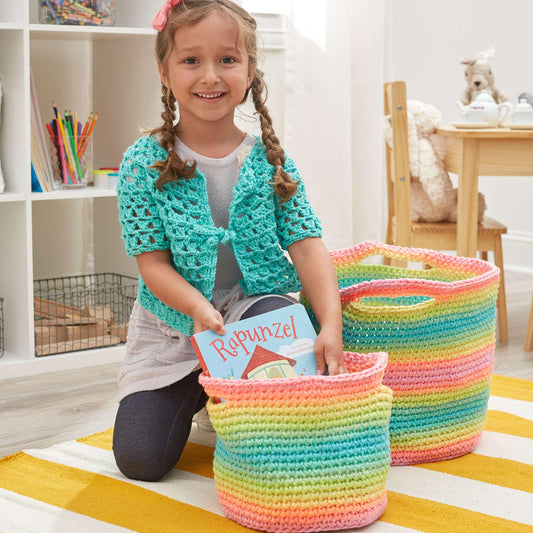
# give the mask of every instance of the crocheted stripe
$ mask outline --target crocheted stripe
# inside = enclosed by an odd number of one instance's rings
[[[482,427],[479,432],[466,439],[453,442],[447,442],[439,446],[428,448],[426,445],[420,449],[397,449],[394,453],[391,465],[408,465],[420,463],[438,461],[455,458],[461,456],[474,450],[478,443],[482,435]]]
[[[364,466],[348,464],[343,460],[342,464],[352,468],[339,469],[339,464],[332,461],[325,465],[322,472],[317,472],[312,460],[302,464],[299,468],[289,468],[283,473],[291,476],[280,476],[278,471],[272,472],[272,463],[266,463],[260,479],[250,480],[250,471],[243,472],[236,469],[240,461],[232,461],[221,451],[214,461],[214,475],[220,490],[231,493],[234,498],[247,502],[251,501],[272,508],[293,508],[297,505],[300,510],[320,507],[324,501],[324,497],[335,499],[336,504],[341,506],[349,502],[371,500],[383,494],[388,468],[389,455],[379,460],[379,469],[368,461]],[[335,468],[338,476],[327,476],[326,469]],[[309,472],[302,472],[302,469],[313,467]],[[281,467],[287,462],[287,454],[282,462]],[[291,462],[296,460],[291,455]],[[261,472],[257,468],[257,475]]]
[[[394,462],[403,449],[416,449],[421,450],[450,443],[466,440],[483,430],[485,417],[483,413],[474,414],[469,418],[464,418],[461,424],[450,426],[450,421],[447,423],[435,424],[434,428],[431,427],[431,420],[426,421],[427,425],[425,431],[418,428],[409,435],[404,437],[396,432],[391,438],[391,446],[393,446],[392,457]],[[452,419],[451,423],[455,423]]]
[[[389,360],[388,365],[389,372],[387,377],[388,383],[392,383],[395,387],[400,388],[405,384],[409,385],[413,381],[413,385],[425,382],[432,383],[439,379],[459,379],[468,374],[474,369],[492,366],[495,348],[493,344],[482,348],[447,354],[440,358],[436,357],[424,357],[425,354],[416,354],[414,358],[398,357],[393,361]]]
[[[414,395],[418,396],[430,394],[449,394],[462,389],[471,385],[476,385],[482,381],[490,379],[492,372],[492,360],[489,360],[487,365],[469,372],[468,374],[459,376],[453,372],[449,372],[445,369],[441,371],[436,370],[434,382],[426,377],[420,377],[418,383],[414,372],[406,380],[394,379],[395,396],[399,399],[402,395]],[[396,373],[391,367],[389,375],[396,375]],[[392,387],[388,378],[386,385]]]
[[[394,391],[390,425],[392,464],[405,464],[450,457],[471,451],[483,429],[486,417],[495,343],[496,303],[500,270],[486,262],[471,258],[461,258],[431,250],[396,247],[370,241],[348,249],[331,252],[337,271],[343,310],[343,337],[345,349],[363,352],[386,351],[389,355],[389,362],[382,381]],[[433,268],[421,270],[383,265],[361,264],[363,259],[377,254],[408,261],[427,263]],[[303,294],[302,301],[317,324],[307,300]]]
[[[389,424],[392,395],[390,389],[380,384],[387,358],[383,353],[364,355],[345,353],[345,363],[351,373],[339,376],[311,376],[270,380],[222,380],[201,374],[200,381],[209,395],[224,398],[224,402],[218,403],[211,398],[208,403],[210,418],[217,433],[217,444],[213,466],[216,485],[225,514],[242,525],[268,531],[315,531],[353,527],[370,523],[383,512],[386,501],[385,483],[390,461]]]
[[[235,480],[230,469],[228,478],[222,479],[222,473],[217,465],[214,469],[217,482],[217,489],[227,501],[231,501],[236,507],[247,508],[254,507],[256,513],[265,515],[265,518],[278,514],[285,514],[288,519],[292,513],[296,512],[301,515],[307,514],[323,518],[329,515],[332,519],[335,515],[353,512],[353,506],[360,506],[364,509],[379,502],[383,497],[385,493],[384,489],[385,481],[381,480],[373,487],[369,487],[365,490],[346,492],[343,480],[339,480],[337,494],[329,487],[324,487],[321,479],[316,479],[309,482],[303,475],[294,479],[293,486],[307,482],[307,487],[303,486],[299,491],[293,489],[285,495],[278,493],[286,487],[279,486],[277,498],[272,500],[266,498],[262,501],[258,501],[257,486],[252,487],[254,492],[250,493],[250,488],[243,485],[240,493],[234,492]],[[337,513],[320,496],[320,492],[325,488],[329,498],[335,498],[335,506]],[[309,488],[312,484],[317,488],[313,493]],[[235,481],[243,481],[241,478]]]
[[[320,509],[311,510],[306,513],[298,513],[295,509],[296,519],[292,513],[276,509],[256,507],[250,507],[240,502],[220,490],[218,494],[225,513],[229,518],[249,528],[275,532],[312,532],[344,529],[364,526],[377,520],[384,513],[387,503],[386,493],[373,501],[364,502],[359,513],[355,517],[352,511],[353,507],[359,505],[358,502],[350,503],[343,508],[333,507],[328,503]]]
[[[369,394],[380,384],[384,373],[388,358],[387,354],[383,352],[363,354],[344,352],[345,364],[348,374],[333,376],[302,376],[295,378],[284,378],[261,380],[229,380],[218,378],[213,378],[205,374],[200,375],[200,381],[209,396],[220,397],[232,402],[244,402],[249,406],[258,406],[273,405],[278,402],[302,405],[306,402],[321,404],[324,400],[345,399],[355,398]],[[286,391],[291,390],[292,394],[288,396]]]

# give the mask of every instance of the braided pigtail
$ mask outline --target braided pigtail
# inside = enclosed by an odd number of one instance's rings
[[[285,154],[275,133],[272,124],[272,120],[265,104],[266,100],[266,87],[263,78],[263,73],[257,68],[251,86],[252,98],[256,111],[259,116],[262,134],[262,140],[266,148],[267,158],[270,164],[276,167],[273,184],[274,189],[281,203],[286,201],[294,195],[297,191],[297,184],[283,168],[285,164]]]
[[[160,172],[160,174],[156,182],[156,186],[160,191],[166,183],[184,178],[188,179],[194,177],[196,172],[196,162],[184,161],[180,158],[174,148],[175,142],[175,135],[174,124],[176,117],[176,101],[172,91],[162,84],[162,99],[164,109],[161,115],[163,121],[163,125],[151,131],[151,135],[159,134],[159,144],[168,151],[168,156],[166,160],[157,161],[151,166]]]

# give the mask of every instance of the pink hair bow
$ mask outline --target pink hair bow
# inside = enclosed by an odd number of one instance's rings
[[[170,10],[175,6],[180,4],[182,0],[166,0],[162,7],[154,17],[152,21],[152,27],[157,31],[162,31],[166,24]]]

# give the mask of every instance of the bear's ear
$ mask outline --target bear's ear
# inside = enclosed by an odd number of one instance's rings
[[[468,65],[470,66],[474,64],[476,60],[474,59],[470,59],[462,57],[460,60],[460,63],[464,65]]]

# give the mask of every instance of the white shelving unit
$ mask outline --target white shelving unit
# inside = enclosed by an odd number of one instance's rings
[[[4,89],[0,134],[0,158],[6,183],[6,192],[0,196],[0,296],[4,297],[5,351],[0,360],[0,379],[106,363],[121,360],[124,352],[123,345],[42,357],[34,356],[33,280],[82,273],[114,272],[137,276],[136,263],[126,257],[121,242],[115,191],[91,188],[81,190],[32,193],[29,179],[31,158],[30,117],[30,70],[33,74],[43,121],[52,120],[51,103],[54,99],[60,110],[71,109],[85,117],[92,110],[100,112],[94,135],[92,167],[119,166],[124,150],[139,136],[139,127],[152,127],[159,122],[159,86],[153,54],[154,31],[148,26],[160,0],[116,0],[117,20],[114,27],[62,26],[40,24],[38,18],[38,0],[0,2],[0,74]]]
[[[148,25],[163,0],[115,0],[117,17],[115,27],[102,27],[41,25],[38,19],[38,0],[0,1],[0,74],[4,92],[0,128],[0,158],[7,190],[0,196],[0,297],[4,298],[4,331],[5,351],[0,360],[0,379],[13,378],[39,373],[92,366],[121,360],[124,354],[124,345],[35,358],[33,311],[33,280],[76,274],[108,272],[137,276],[135,261],[126,257],[120,235],[115,191],[88,187],[84,190],[32,193],[30,181],[31,160],[30,71],[33,75],[43,121],[53,119],[51,101],[55,101],[60,110],[70,109],[85,117],[92,110],[100,114],[94,133],[92,168],[119,166],[124,150],[138,138],[140,129],[152,127],[160,123],[160,85],[153,53],[154,32]],[[283,19],[275,15],[257,15],[266,54],[264,70],[284,73],[284,55],[285,43]],[[270,104],[281,136],[285,85],[283,74],[270,85]]]

